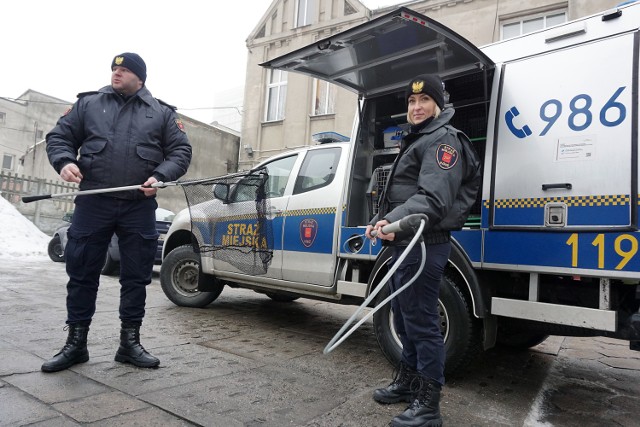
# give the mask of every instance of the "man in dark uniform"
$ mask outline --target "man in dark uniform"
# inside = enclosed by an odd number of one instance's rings
[[[147,76],[146,64],[139,55],[127,52],[114,57],[111,64],[111,84],[97,91],[79,94],[79,99],[46,137],[48,160],[64,181],[79,183],[82,190],[140,185],[140,190],[106,193],[76,197],[72,224],[68,231],[68,242],[65,248],[66,267],[69,278],[67,285],[67,316],[68,338],[62,350],[42,365],[42,372],[56,372],[89,360],[87,337],[90,323],[95,312],[100,273],[112,234],[117,233],[121,258],[119,315],[121,320],[120,346],[115,356],[116,361],[150,368],[159,366],[159,360],[144,349],[140,343],[140,328],[145,312],[146,286],[150,284],[158,236],[155,225],[156,189],[150,186],[155,183],[173,181],[186,173],[191,159],[191,148],[182,123],[174,108],[154,98],[144,84]]]
[[[383,194],[378,214],[367,227],[366,235],[371,239],[371,230],[375,229],[385,244],[393,247],[392,259],[398,259],[413,236],[403,232],[384,234],[381,227],[412,214],[424,214],[429,218],[422,236],[426,246],[426,262],[422,272],[418,271],[422,256],[419,245],[413,248],[394,274],[390,282],[390,289],[393,293],[419,272],[419,279],[391,301],[395,329],[403,345],[402,360],[396,377],[388,387],[375,390],[373,398],[380,403],[409,402],[410,406],[401,414],[393,418],[391,426],[422,426],[437,427],[442,425],[439,406],[441,388],[444,383],[445,352],[438,309],[439,287],[450,252],[450,231],[462,227],[475,201],[481,178],[478,157],[466,136],[448,124],[454,113],[453,108],[444,109],[444,93],[442,81],[435,75],[422,75],[410,80],[406,91],[408,128],[404,134],[399,153],[391,172]]]

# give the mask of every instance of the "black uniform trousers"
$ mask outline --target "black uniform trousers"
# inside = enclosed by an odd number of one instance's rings
[[[440,317],[438,309],[439,290],[443,272],[451,250],[451,243],[447,243],[426,245],[426,263],[419,277],[406,289],[391,301],[391,307],[393,311],[395,329],[403,345],[402,360],[408,366],[424,376],[444,384],[444,371],[445,357],[444,340],[440,327]],[[392,292],[398,289],[408,282],[418,272],[422,259],[420,244],[416,244],[394,274],[390,282]],[[393,250],[393,259],[397,260],[407,246],[395,246]]]
[[[105,261],[109,243],[114,233],[118,236],[120,259],[120,298],[119,313],[121,321],[140,323],[145,315],[146,286],[150,283],[157,246],[158,233],[155,224],[155,211],[158,205],[154,197],[140,200],[126,200],[100,195],[77,196],[71,225],[68,231],[68,240],[65,250],[66,269],[69,279],[67,286],[67,323],[73,323],[90,321],[95,313],[100,274]]]

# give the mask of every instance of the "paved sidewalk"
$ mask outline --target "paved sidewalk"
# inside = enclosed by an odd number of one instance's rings
[[[42,258],[14,263],[4,263],[0,269],[0,426],[252,426],[284,426],[335,427],[385,426],[392,417],[402,411],[405,405],[378,405],[371,398],[372,389],[387,385],[392,370],[379,350],[369,322],[330,355],[322,355],[322,349],[355,308],[306,300],[284,305],[247,290],[226,289],[216,302],[206,309],[178,308],[168,301],[160,289],[157,273],[148,290],[147,315],[141,331],[143,345],[161,360],[161,368],[152,371],[114,362],[119,336],[118,304],[119,284],[115,278],[103,278],[99,294],[97,310],[89,335],[90,361],[63,372],[48,374],[40,372],[41,363],[59,350],[65,341],[64,321],[65,279],[64,266]],[[628,351],[628,343],[606,339],[552,337],[531,351],[517,352],[489,351],[448,381],[443,394],[442,411],[446,426],[637,426],[640,403],[640,353]]]

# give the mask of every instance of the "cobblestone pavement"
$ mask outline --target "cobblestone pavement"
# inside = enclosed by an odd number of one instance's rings
[[[334,352],[324,356],[321,350],[356,308],[301,299],[291,303],[280,303],[248,290],[225,289],[219,299],[205,309],[190,309],[173,306],[160,290],[157,272],[148,290],[147,314],[142,329],[143,346],[161,359],[161,368],[152,371],[113,362],[119,339],[118,303],[119,285],[115,278],[103,277],[95,316],[89,334],[90,361],[59,373],[45,374],[40,371],[41,363],[59,350],[65,341],[65,266],[40,257],[18,262],[3,261],[0,272],[0,426],[192,426],[385,426],[405,405],[378,405],[370,399],[373,388],[387,385],[392,370],[378,348],[370,323],[365,324]],[[442,411],[446,426],[640,426],[640,353],[628,350],[628,343],[607,339],[552,337],[532,350],[517,352],[490,350],[448,380],[443,392]]]

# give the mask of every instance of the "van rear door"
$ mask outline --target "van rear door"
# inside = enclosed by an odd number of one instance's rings
[[[493,68],[493,62],[473,44],[441,24],[406,8],[401,8],[392,12],[300,49],[261,64],[265,67],[300,73],[328,81],[362,95],[366,98],[395,91],[402,87],[417,74],[434,73],[445,79],[480,69]]]
[[[495,178],[492,202],[492,229],[609,229],[613,228],[628,229],[636,226],[637,192],[637,149],[638,33],[634,32],[579,44],[505,63],[502,70],[499,105],[496,119],[495,154]]]

